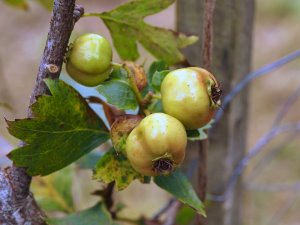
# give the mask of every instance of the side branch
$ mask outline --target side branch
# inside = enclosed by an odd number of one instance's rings
[[[66,0],[56,0],[54,3],[51,22],[50,23],[50,29],[48,35],[47,40],[42,59],[40,63],[39,70],[37,77],[35,86],[32,93],[30,100],[30,104],[34,103],[36,96],[48,93],[48,89],[42,79],[49,78],[56,79],[59,77],[62,67],[63,61],[66,51],[68,44],[69,38],[73,29],[75,22],[83,15],[84,11],[83,7],[79,6],[75,6],[75,0],[68,1]],[[28,112],[28,115],[31,116],[31,112]]]
[[[44,81],[42,80],[46,78],[58,79],[62,66],[69,39],[75,23],[81,16],[84,10],[81,6],[75,6],[75,0],[55,0],[51,18],[50,27],[44,52],[40,64],[35,86],[30,99],[30,105],[35,102],[36,96],[49,93]],[[32,224],[37,225],[42,224],[46,224],[44,221],[45,215],[37,205],[32,194],[30,192],[31,177],[26,174],[26,169],[13,166],[0,170],[0,224],[8,224],[12,225],[25,224]],[[28,117],[33,117],[32,113],[29,107],[28,112]]]

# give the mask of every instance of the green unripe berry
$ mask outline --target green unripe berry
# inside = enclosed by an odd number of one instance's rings
[[[109,42],[103,37],[99,35],[95,34],[85,34],[80,36],[75,40],[70,49],[67,61],[66,66],[67,71],[70,76],[79,83],[88,86],[96,86],[108,78],[112,68],[111,64],[112,58],[112,49]]]
[[[187,142],[187,135],[184,126],[175,118],[163,113],[155,113],[148,116],[141,121],[137,127],[135,127],[129,135],[126,141],[126,153],[127,157],[134,169],[144,175],[152,176],[170,173],[175,167],[181,164],[184,159]]]
[[[215,77],[205,69],[194,67],[190,67],[188,68],[178,69],[170,72],[164,79],[161,86],[162,105],[163,105],[164,112],[176,118],[184,125],[187,130],[200,128],[207,124],[213,117],[220,104],[220,99],[221,91],[218,83]]]

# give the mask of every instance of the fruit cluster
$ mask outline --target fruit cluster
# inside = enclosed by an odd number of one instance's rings
[[[163,80],[161,86],[161,100],[164,113],[154,113],[147,116],[131,131],[126,141],[126,153],[127,157],[134,169],[144,175],[151,176],[168,173],[181,164],[184,158],[187,141],[187,135],[186,130],[191,130],[200,128],[207,124],[212,118],[220,103],[221,90],[217,81],[213,75],[204,69],[195,67],[190,67],[170,71]],[[86,86],[96,86],[108,79],[112,69],[112,50],[108,41],[104,38],[95,34],[86,34],[77,38],[72,45],[67,58],[66,68],[69,75],[78,82]]]

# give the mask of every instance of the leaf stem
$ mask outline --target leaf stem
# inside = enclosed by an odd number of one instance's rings
[[[95,16],[99,17],[99,13],[85,13],[81,16],[84,17],[90,17]]]
[[[108,210],[111,211],[111,209],[113,205],[113,197],[112,197],[115,184],[116,183],[112,182],[111,183],[110,182],[104,191],[104,192],[103,196],[105,204]]]
[[[141,110],[144,110],[145,108],[145,106],[143,98],[140,92],[136,83],[134,75],[130,69],[131,68],[129,68],[124,64],[123,63],[123,68],[125,69],[128,74],[129,82],[135,95]]]
[[[114,66],[121,68],[123,67],[123,65],[119,63],[115,62],[111,62],[111,65]]]
[[[152,94],[152,98],[157,99],[161,99],[161,94]]]

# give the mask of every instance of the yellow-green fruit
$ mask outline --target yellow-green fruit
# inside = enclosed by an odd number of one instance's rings
[[[218,83],[213,75],[207,71],[203,69],[195,67],[190,67],[188,68],[179,69],[169,72],[162,83],[161,88],[162,103],[164,112],[178,119],[184,125],[187,130],[200,128],[207,124],[212,118],[220,103],[219,99],[221,94]]]
[[[175,118],[163,113],[155,113],[148,116],[141,121],[137,127],[135,127],[126,140],[126,151],[127,157],[134,169],[146,176],[152,176],[169,173],[184,160],[187,138],[186,132],[184,126]]]
[[[69,52],[67,61],[66,66],[67,71],[70,76],[79,83],[88,86],[96,86],[108,78],[112,68],[111,64],[112,58],[112,49],[109,42],[103,37],[99,35],[95,34],[85,34],[78,37],[73,43]]]

